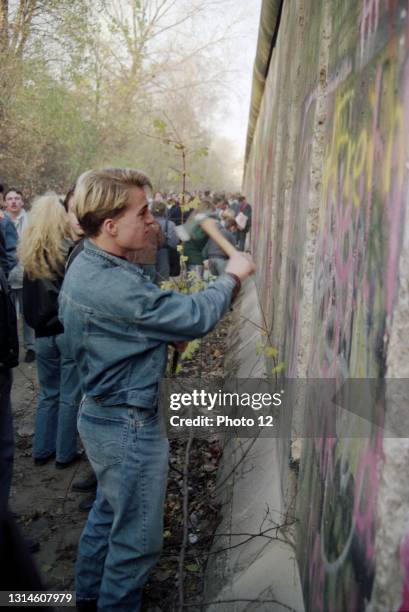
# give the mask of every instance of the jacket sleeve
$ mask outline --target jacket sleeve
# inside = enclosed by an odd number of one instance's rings
[[[186,341],[203,336],[212,330],[230,306],[232,294],[236,284],[233,278],[228,275],[223,275],[205,290],[189,295],[168,291],[162,291],[157,288],[151,290],[145,297],[141,311],[136,313],[135,319],[139,329],[149,338],[167,342],[176,341]]]

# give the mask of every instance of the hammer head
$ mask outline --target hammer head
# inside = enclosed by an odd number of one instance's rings
[[[176,232],[181,241],[189,241],[192,237],[192,233],[196,227],[200,226],[203,221],[208,218],[213,216],[210,211],[206,212],[200,211],[202,212],[192,213],[184,224],[176,227]]]

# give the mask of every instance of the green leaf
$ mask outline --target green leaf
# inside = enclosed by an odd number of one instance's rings
[[[273,374],[278,374],[282,373],[285,369],[286,368],[286,364],[285,362],[281,362],[271,370]]]
[[[274,358],[277,357],[278,353],[278,349],[274,347],[270,346],[269,347],[265,347],[264,351],[266,356]]]
[[[186,565],[186,570],[192,572],[199,572],[200,570],[199,566],[196,564],[188,564],[190,565]]]
[[[182,353],[181,358],[182,360],[191,359],[193,355],[199,347],[200,345],[200,340],[196,339],[194,340],[189,342],[184,352]]]

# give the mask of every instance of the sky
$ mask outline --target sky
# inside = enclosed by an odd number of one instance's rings
[[[256,50],[260,15],[262,0],[236,0],[235,5],[230,5],[228,10],[225,14],[226,23],[235,19],[240,11],[240,22],[237,28],[238,35],[233,38],[229,45],[229,61],[234,74],[234,87],[230,87],[228,94],[222,102],[220,115],[217,119],[216,124],[220,134],[230,139],[237,146],[239,157],[243,158],[245,149],[253,73],[253,68]]]
[[[178,78],[178,72],[185,69],[189,79],[193,73],[201,88],[208,88],[209,102],[207,107],[205,94],[201,112],[204,123],[213,137],[213,149],[219,153],[225,146],[225,140],[229,141],[229,154],[224,159],[225,168],[229,168],[236,186],[241,185],[253,75],[253,69],[256,51],[261,7],[263,0],[146,0],[146,4],[154,14],[156,6],[169,6],[169,12],[165,12],[160,22],[165,31],[164,35],[150,41],[150,50],[160,58],[166,58],[166,48],[172,63],[176,49],[176,72],[174,64],[167,76],[171,79],[172,74]],[[189,61],[178,61],[178,51],[185,57],[200,57],[200,62],[193,69],[198,69],[197,73],[189,72]],[[131,6],[122,0],[112,0],[112,6]],[[189,95],[194,96],[196,91],[192,88]]]

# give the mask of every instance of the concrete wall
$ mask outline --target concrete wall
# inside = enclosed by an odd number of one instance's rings
[[[205,578],[205,602],[216,602],[206,607],[207,612],[236,612],[240,610],[256,610],[260,612],[281,612],[285,610],[304,611],[301,587],[297,565],[294,561],[293,534],[292,528],[276,531],[274,526],[283,524],[286,520],[287,509],[282,491],[279,456],[281,452],[277,438],[239,439],[233,433],[224,439],[223,458],[217,481],[217,496],[221,511],[222,519],[217,531]],[[234,329],[225,363],[228,376],[244,379],[253,378],[264,379],[267,375],[263,355],[257,354],[255,347],[263,341],[261,330],[264,325],[253,280],[248,278],[234,308],[232,329]],[[256,536],[265,529],[269,530],[265,536]]]
[[[409,271],[406,209],[408,204],[409,86],[409,0],[284,0],[277,39],[271,58],[261,106],[246,165],[244,190],[254,208],[252,244],[257,266],[257,292],[263,320],[291,378],[352,378],[405,377],[408,371]],[[321,437],[302,441],[297,501],[299,525],[296,548],[307,610],[409,610],[409,453],[407,441],[385,439],[381,429],[374,427],[364,438],[350,437],[347,427],[342,438]],[[289,449],[283,444],[280,453],[282,490],[287,491]],[[320,415],[324,428],[326,415]]]

